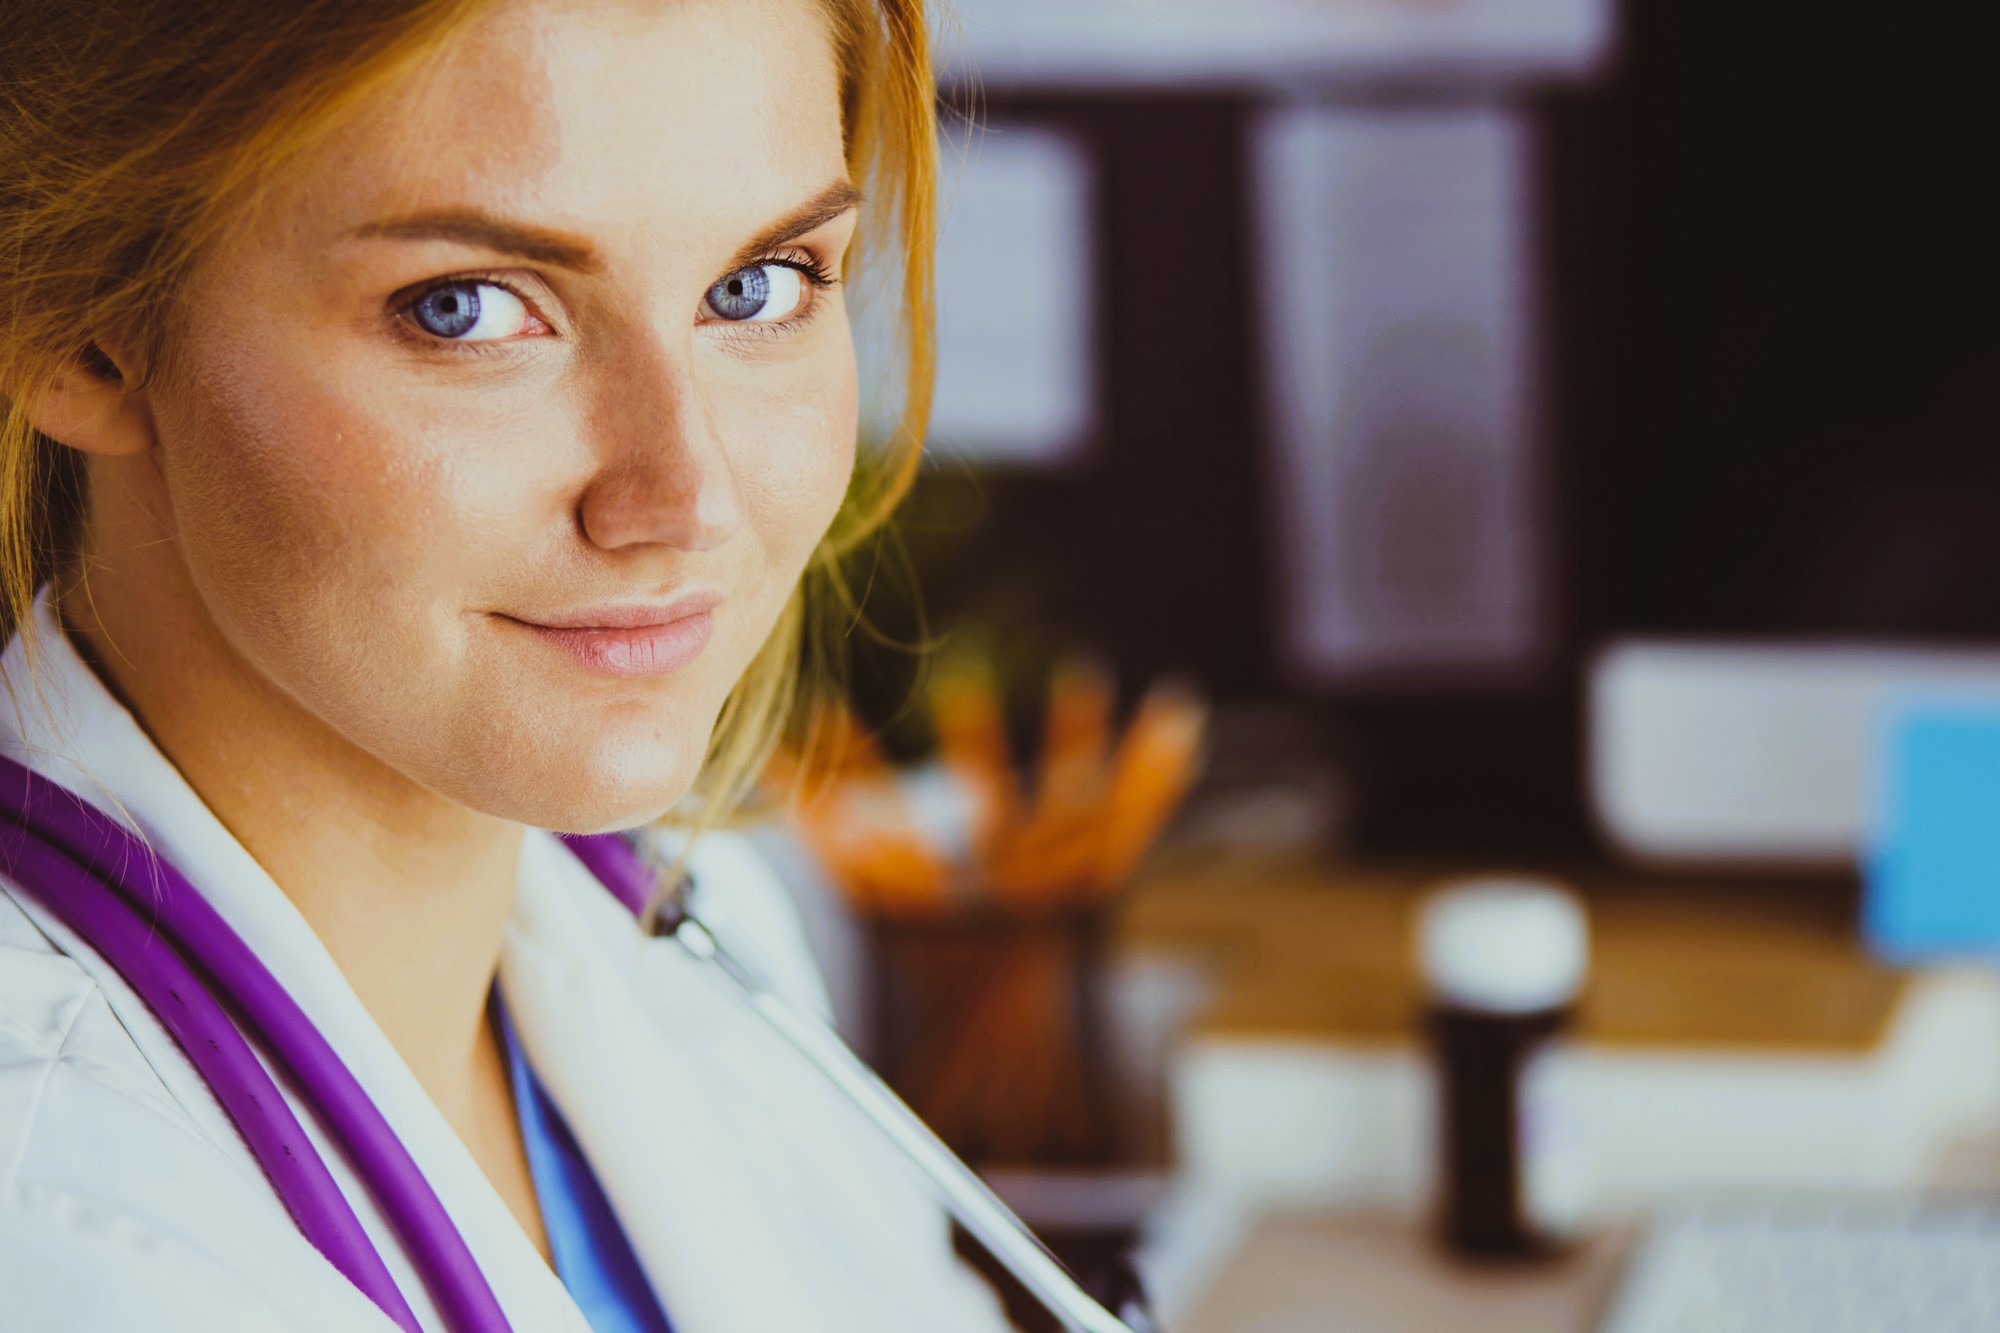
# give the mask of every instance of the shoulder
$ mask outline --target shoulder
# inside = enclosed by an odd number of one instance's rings
[[[44,1113],[52,1097],[85,1094],[140,1114],[181,1121],[191,1133],[195,1129],[171,1098],[91,970],[40,926],[6,883],[0,881],[0,1171],[15,1172],[47,1128]]]
[[[163,1333],[267,1333],[300,1327],[280,1310],[217,1265],[212,1257],[173,1234],[81,1193],[50,1184],[12,1179],[0,1185],[0,1290],[6,1291],[5,1316],[41,1333],[96,1333],[100,1330],[145,1328]]]
[[[203,1131],[173,1098],[92,970],[47,931],[0,881],[0,1291],[6,1292],[0,1323],[54,1333],[119,1328],[284,1330],[302,1326],[279,1311],[280,1289],[258,1283],[232,1256],[243,1237],[257,1238],[265,1269],[295,1282],[307,1256],[289,1253],[300,1242],[270,1192]],[[336,1293],[327,1310],[347,1310]],[[369,1327],[351,1320],[322,1327]]]

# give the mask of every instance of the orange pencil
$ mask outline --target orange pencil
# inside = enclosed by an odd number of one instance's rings
[[[1115,689],[1110,671],[1096,658],[1078,656],[1063,662],[1052,675],[1032,814],[989,848],[984,877],[998,896],[1012,901],[1032,903],[1050,901],[1091,878],[1097,862],[1095,828],[1109,780],[1107,757]]]
[[[982,878],[998,898],[1018,904],[1048,903],[1093,880],[1102,859],[1096,807],[1039,816],[997,840],[983,863]]]
[[[847,777],[798,808],[797,820],[801,835],[837,882],[866,906],[909,910],[942,903],[949,878],[942,860],[914,826],[891,778],[883,777]]]
[[[1003,830],[1021,819],[1021,799],[1007,740],[1003,707],[990,662],[980,657],[962,657],[955,662],[940,665],[932,679],[929,697],[942,760],[972,792],[978,808],[971,839],[975,859],[981,857]]]
[[[833,771],[842,774],[861,774],[876,777],[889,773],[890,765],[878,746],[873,735],[845,703],[836,703],[825,708],[821,714],[824,761]]]
[[[1207,719],[1206,705],[1187,687],[1169,683],[1154,687],[1144,699],[1120,746],[1106,812],[1096,878],[1099,888],[1115,887],[1129,875],[1174,810],[1195,776]]]
[[[1045,734],[1035,813],[1059,819],[1071,817],[1100,801],[1110,780],[1107,764],[1115,689],[1110,671],[1096,658],[1077,656],[1060,665],[1052,675],[1045,724]]]

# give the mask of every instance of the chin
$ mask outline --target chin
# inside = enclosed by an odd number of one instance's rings
[[[530,811],[512,816],[519,822],[564,833],[600,833],[634,828],[654,822],[677,806],[691,790],[699,771],[702,749],[656,740],[648,744],[601,745],[575,755],[572,763],[541,766],[540,781],[517,793]]]
[[[523,708],[501,719],[444,729],[459,741],[445,746],[464,759],[441,772],[413,765],[403,768],[421,783],[451,801],[499,820],[565,833],[596,833],[634,828],[660,819],[684,800],[698,779],[721,705],[678,701],[671,707],[601,709]]]
[[[620,832],[652,825],[668,814],[679,803],[677,799],[640,806],[609,802],[588,806],[573,805],[552,812],[554,818],[537,821],[536,826],[565,834],[595,834]]]
[[[532,792],[518,792],[480,803],[486,813],[520,824],[566,834],[590,834],[622,831],[655,823],[677,806],[692,784],[680,783],[665,785],[648,783],[615,785],[573,785],[560,789],[545,787]]]

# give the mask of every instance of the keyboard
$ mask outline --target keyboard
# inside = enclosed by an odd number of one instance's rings
[[[1611,1305],[1602,1333],[1978,1333],[2000,1333],[2000,1198],[1901,1197],[1708,1202],[1663,1213],[1642,1242]]]

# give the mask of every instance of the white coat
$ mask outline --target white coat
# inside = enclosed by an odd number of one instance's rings
[[[528,1057],[588,1155],[678,1333],[982,1333],[1007,1328],[989,1289],[951,1254],[947,1222],[897,1152],[715,974],[673,942],[642,937],[631,917],[551,835],[529,834],[499,980]],[[13,885],[0,881],[0,1329],[8,1333],[235,1333],[388,1333],[396,1327],[304,1239],[217,1101],[154,1015],[104,960]],[[381,1109],[455,1220],[517,1333],[588,1333],[578,1309],[290,901],[214,816],[69,645],[45,601],[36,607],[41,650],[32,674],[18,638],[0,657],[0,750],[131,822],[202,891],[285,985]],[[719,835],[701,842],[693,863],[701,910],[720,936],[799,1002],[825,1013],[826,997],[785,893],[742,839]],[[384,1220],[289,1086],[285,1091],[427,1332],[445,1328]]]

